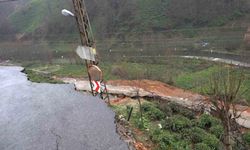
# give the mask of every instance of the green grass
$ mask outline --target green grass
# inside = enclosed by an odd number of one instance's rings
[[[164,82],[182,88],[194,91],[200,93],[204,94],[204,91],[208,89],[210,80],[212,75],[221,70],[226,68],[226,66],[221,64],[213,63],[204,60],[176,58],[172,58],[163,63],[161,59],[155,62],[145,63],[136,63],[127,61],[123,61],[114,63],[108,62],[101,63],[99,66],[104,71],[104,80],[126,79],[130,80],[141,79],[145,79],[156,80]],[[66,64],[44,65],[33,65],[26,67],[29,69],[45,72],[46,71],[53,75],[61,77],[83,78],[87,78],[87,74],[84,62],[83,64]],[[246,78],[243,83],[242,92],[250,88],[250,71],[246,69],[243,69]],[[242,95],[243,98],[250,100],[250,96],[249,92],[244,92]]]
[[[213,66],[206,69],[200,71],[188,73],[178,76],[175,81],[176,85],[183,88],[188,89],[195,89],[202,85],[202,83],[208,83],[211,76],[216,72],[220,70],[220,67],[216,66]]]
[[[52,73],[52,74],[62,77],[73,77],[78,78],[87,77],[87,74],[86,69],[84,64],[82,65],[73,65],[67,64],[69,65],[64,65],[60,66],[60,69]]]
[[[245,77],[246,75],[242,88],[244,92],[241,93],[242,97],[245,98],[249,103],[250,101],[250,71],[249,70],[245,71]]]
[[[48,13],[44,12],[44,7],[45,9],[46,5],[43,1],[37,0],[32,0],[28,5],[24,7],[26,9],[23,9],[20,13],[19,10],[16,12],[12,12],[14,13],[10,15],[10,18],[15,28],[20,31],[23,32],[31,33],[32,32],[40,26],[44,18],[47,14]]]
[[[25,69],[27,70],[24,70],[24,74],[25,72],[28,76],[28,79],[33,82],[40,83],[46,83],[59,84],[63,83],[63,82],[56,80],[50,77],[52,76],[44,74],[43,74],[35,72],[36,71],[29,70]]]
[[[33,33],[38,29],[42,29],[43,34],[48,34],[46,33],[48,29],[49,28],[51,28],[51,22],[57,22],[57,27],[60,28],[60,26],[63,16],[61,16],[60,12],[62,8],[68,2],[66,1],[56,0],[50,1],[52,0],[30,0],[24,5],[17,8],[9,17],[10,21],[15,29],[21,33]],[[46,25],[50,26],[48,28]],[[36,35],[39,36],[43,36],[41,35]]]
[[[206,94],[209,90],[211,79],[212,76],[218,73],[222,70],[226,70],[229,69],[222,65],[214,65],[214,66],[204,69],[200,71],[184,74],[177,77],[175,81],[176,85],[176,86],[196,92],[203,94]],[[243,73],[244,75],[243,83],[242,85],[239,94],[240,97],[246,99],[249,103],[250,101],[250,92],[249,94],[250,86],[250,73],[248,69],[237,69],[235,70],[237,74]]]

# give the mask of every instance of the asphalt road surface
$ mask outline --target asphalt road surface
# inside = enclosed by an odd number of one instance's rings
[[[6,67],[0,66],[0,150],[127,150],[128,148],[127,144],[121,140],[119,136],[116,132],[116,128],[114,122],[114,114],[106,105],[103,101],[97,98],[75,91],[73,85],[60,84],[48,84],[32,83],[28,81],[26,75],[20,72],[23,68],[19,67]]]

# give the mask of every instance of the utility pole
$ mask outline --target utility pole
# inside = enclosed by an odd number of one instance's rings
[[[74,14],[77,24],[80,35],[81,42],[82,46],[86,46],[92,48],[92,50],[95,49],[95,43],[91,27],[88,15],[86,8],[85,1],[83,0],[72,0],[74,8],[75,13]],[[106,85],[103,81],[102,71],[101,70],[97,65],[96,59],[94,57],[94,61],[85,59],[86,69],[87,67],[88,76],[92,94],[94,96],[98,95],[99,92],[97,91],[101,91],[100,93],[100,97],[105,100],[107,99],[109,104],[109,96]],[[98,79],[95,78],[96,74],[98,77]],[[97,86],[99,88],[93,88]],[[92,77],[93,79],[93,84],[92,81]],[[95,52],[94,52],[92,53],[97,53]],[[96,56],[96,54],[93,55]],[[102,88],[99,87],[103,86],[102,87]],[[98,73],[95,72],[97,71]]]
[[[89,23],[89,19],[87,14],[84,0],[72,0],[75,12],[75,16],[78,28],[80,35],[81,42],[82,46],[85,46],[92,47],[94,42],[93,35],[91,39],[90,37],[89,30],[91,30],[90,24]],[[89,66],[94,63],[94,62],[86,60],[85,59],[85,63],[88,74],[88,76],[90,84],[92,95],[94,95],[93,86],[92,87],[91,77],[89,73]]]
[[[78,27],[80,34],[82,45],[90,47],[93,47],[94,45],[94,40],[90,24],[88,15],[86,9],[85,3],[84,0],[72,0],[75,12],[75,16]]]

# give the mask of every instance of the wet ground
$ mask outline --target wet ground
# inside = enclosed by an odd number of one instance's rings
[[[63,84],[59,85],[48,84],[32,83],[27,80],[26,75],[20,72],[24,68],[18,67],[4,67],[0,66],[0,148],[2,150],[124,150],[128,149],[126,143],[120,140],[119,136],[116,132],[116,128],[114,122],[114,113],[101,100],[84,94],[80,92],[76,92],[73,85],[69,85]]]

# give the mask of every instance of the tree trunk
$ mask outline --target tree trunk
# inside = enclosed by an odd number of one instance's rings
[[[231,130],[230,117],[227,113],[226,116],[224,124],[224,135],[225,133],[224,139],[225,137],[224,142],[224,146],[225,150],[232,150],[232,145],[231,134]]]

